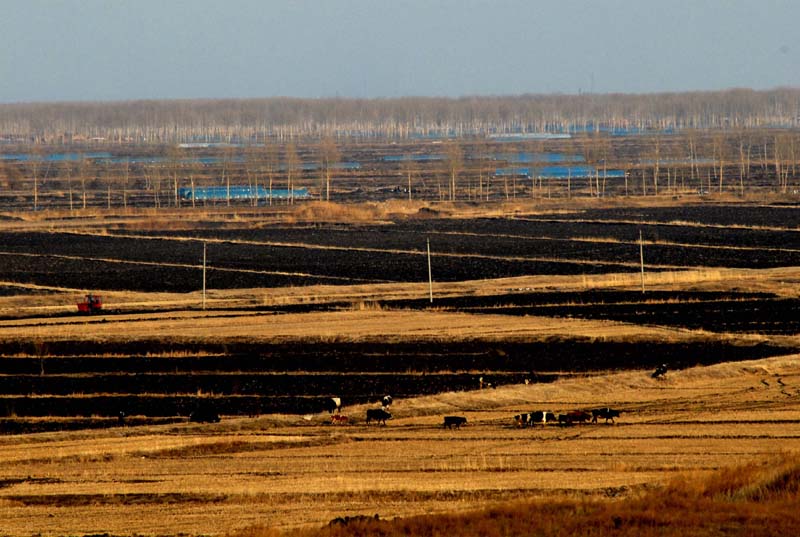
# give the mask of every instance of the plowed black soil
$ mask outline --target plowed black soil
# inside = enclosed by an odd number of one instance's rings
[[[303,414],[323,411],[330,408],[330,397],[340,397],[345,405],[380,401],[385,394],[393,394],[396,402],[406,397],[449,391],[478,389],[481,380],[494,386],[525,382],[548,382],[564,376],[589,374],[610,369],[649,368],[664,362],[671,368],[758,358],[796,351],[792,349],[767,345],[742,346],[701,342],[689,344],[648,343],[631,344],[584,340],[557,340],[526,343],[463,342],[459,343],[422,342],[398,344],[364,343],[318,343],[228,346],[226,354],[181,357],[132,355],[126,356],[68,355],[69,351],[117,352],[121,349],[98,345],[81,348],[65,343],[48,349],[61,357],[6,357],[0,363],[0,414],[8,417],[65,416],[113,418],[121,411],[129,416],[150,417],[187,416],[200,405],[210,404],[222,415],[248,415],[277,412]],[[143,350],[158,352],[159,342],[137,342]],[[21,427],[18,422],[8,422],[6,432],[17,432]],[[192,347],[172,347],[171,351],[190,352]],[[207,347],[207,351],[224,350]]]
[[[201,288],[202,239],[225,240],[208,244],[207,287],[221,289],[333,283],[426,281],[427,277],[426,240],[430,238],[434,279],[441,282],[538,274],[590,274],[639,270],[639,230],[646,242],[644,256],[647,269],[714,267],[764,268],[800,265],[800,209],[789,207],[690,206],[682,208],[626,209],[595,210],[552,217],[459,219],[407,219],[384,225],[277,226],[254,230],[208,230],[150,233],[165,239],[147,239],[143,233],[125,237],[43,233],[0,233],[0,280],[85,289],[189,292]],[[176,240],[179,236],[195,240]]]

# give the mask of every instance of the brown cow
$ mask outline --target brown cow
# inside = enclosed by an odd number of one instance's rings
[[[331,423],[335,425],[343,425],[348,423],[349,421],[349,417],[345,415],[337,414],[332,414],[331,417]]]
[[[565,414],[559,414],[558,418],[559,424],[564,425],[571,425],[577,423],[585,423],[589,421],[592,417],[588,412],[575,410],[574,411],[570,411]]]

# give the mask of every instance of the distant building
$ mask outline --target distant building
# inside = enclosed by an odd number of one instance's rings
[[[307,188],[287,189],[270,189],[259,186],[249,186],[233,185],[229,187],[225,186],[212,186],[184,187],[179,189],[179,196],[185,200],[207,201],[234,200],[272,199],[284,199],[293,198],[297,199],[310,198]]]
[[[495,176],[516,176],[559,179],[597,177],[614,178],[625,178],[625,170],[608,169],[604,170],[598,169],[592,166],[585,165],[563,166],[553,166],[544,166],[532,168],[528,167],[515,167],[499,168],[495,170]]]

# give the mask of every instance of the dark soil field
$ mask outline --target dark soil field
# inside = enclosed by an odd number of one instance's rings
[[[418,342],[413,344],[317,344],[311,343],[229,348],[227,353],[210,356],[154,356],[158,342],[141,342],[141,347],[151,349],[148,356],[66,356],[69,346],[50,345],[48,357],[8,357],[0,362],[0,415],[18,417],[0,423],[0,430],[13,433],[23,429],[27,417],[94,417],[98,423],[109,423],[104,419],[120,413],[147,418],[178,416],[188,417],[196,408],[209,406],[222,415],[313,414],[329,410],[331,397],[340,397],[345,405],[379,402],[386,393],[402,399],[445,392],[475,390],[481,383],[495,387],[528,382],[546,383],[565,378],[590,376],[607,370],[650,367],[666,362],[672,370],[706,364],[755,359],[797,352],[795,348],[770,345],[742,345],[701,342],[693,344],[645,343],[636,344],[566,340],[511,344]],[[94,352],[120,350],[94,345]],[[63,419],[52,423],[53,428],[63,428]],[[43,424],[36,422],[31,425],[41,431]]]
[[[749,206],[722,204],[702,204],[652,208],[646,207],[591,210],[585,211],[586,219],[634,221],[658,221],[671,222],[680,227],[689,221],[712,226],[726,227],[731,226],[737,227],[744,226],[758,228],[786,228],[800,230],[800,221],[798,217],[800,206],[795,202],[788,201],[783,203],[775,203],[768,206],[761,205]]]
[[[164,230],[147,233],[86,234],[66,233],[0,233],[0,280],[81,289],[182,292],[195,291],[201,286],[202,241],[208,241],[208,288],[226,289],[331,284],[426,281],[425,240],[431,240],[433,279],[444,282],[509,277],[534,274],[573,275],[639,271],[639,231],[644,241],[644,259],[647,270],[685,269],[702,267],[761,268],[800,266],[800,209],[764,207],[724,207],[712,206],[704,210],[696,207],[651,209],[644,213],[612,209],[548,216],[464,219],[407,219],[379,225],[278,225],[254,229],[215,229],[175,232]],[[739,227],[723,225],[737,218]],[[780,227],[762,228],[765,223]]]
[[[476,313],[515,315],[529,315],[572,318],[607,319],[637,324],[667,326],[713,332],[788,335],[800,333],[800,300],[793,298],[782,298],[763,293],[693,292],[655,291],[644,292],[638,291],[599,291],[534,293],[524,292],[511,294],[474,297],[444,297],[437,300],[437,308]],[[425,308],[430,305],[424,300],[397,300],[389,303],[391,307],[406,308]]]
[[[372,307],[388,311],[431,311],[475,316],[476,331],[445,340],[408,337],[404,342],[324,341],[250,343],[237,340],[216,344],[156,337],[128,341],[6,340],[0,347],[0,414],[7,417],[5,432],[25,430],[27,418],[60,417],[101,424],[121,412],[145,420],[188,415],[200,405],[211,405],[222,415],[311,414],[326,410],[332,396],[353,404],[373,403],[387,394],[402,398],[474,389],[483,381],[494,386],[551,382],[557,379],[666,364],[671,370],[729,361],[750,360],[798,352],[800,299],[782,292],[752,291],[742,280],[724,291],[685,288],[627,289],[532,289],[508,287],[501,293],[452,293],[431,303],[425,298],[385,298],[379,292],[366,295]],[[112,231],[0,231],[0,296],[22,300],[35,295],[40,305],[89,290],[98,293],[196,293],[201,286],[203,242],[208,247],[207,287],[214,290],[293,289],[316,285],[361,287],[376,283],[418,284],[427,280],[426,240],[431,240],[433,280],[440,283],[513,277],[554,277],[638,273],[641,230],[647,272],[719,268],[758,270],[800,266],[800,234],[796,207],[690,205],[679,207],[608,208],[470,218],[396,216],[380,222],[232,223],[199,222],[178,231],[166,224],[144,231],[117,224]],[[693,340],[669,341],[644,336],[635,341],[567,335],[511,341],[486,340],[480,331],[480,317],[488,314],[516,318],[587,319],[679,331],[701,331]],[[7,307],[2,326],[40,333],[53,323],[65,326],[84,324],[88,319],[73,311],[36,309],[22,315]],[[269,316],[353,310],[352,300],[332,300],[251,303],[243,309]],[[111,299],[97,323],[152,311],[146,303],[117,310]],[[52,421],[53,428],[69,427],[62,419]],[[35,431],[47,427],[28,419]]]

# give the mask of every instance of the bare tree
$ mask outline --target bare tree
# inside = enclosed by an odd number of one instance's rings
[[[690,163],[690,180],[693,181],[696,179],[697,173],[696,161],[697,155],[697,148],[694,130],[689,130],[687,137],[688,148]]]
[[[407,181],[407,186],[408,200],[412,202],[412,194],[413,188],[412,181],[412,177],[417,171],[417,163],[413,158],[411,154],[406,154],[402,161],[402,172],[406,175]]]
[[[301,162],[296,149],[295,144],[291,142],[286,146],[284,158],[287,176],[288,200],[289,205],[294,203],[294,175],[300,168]]]
[[[123,172],[122,198],[123,208],[127,210],[127,199],[129,182],[130,172],[130,160],[127,156],[124,161]]]
[[[321,145],[321,152],[323,156],[323,163],[325,179],[325,200],[330,202],[331,178],[332,168],[341,161],[341,156],[335,141],[332,137],[328,136],[323,139]]]
[[[740,195],[744,197],[744,178],[749,175],[751,155],[752,142],[749,136],[745,136],[741,133],[739,141],[739,148],[740,162],[739,171]]]
[[[661,139],[659,135],[654,136],[654,147],[653,152],[654,166],[653,175],[654,195],[657,196],[659,192],[659,174],[660,170],[661,148]]]
[[[167,164],[169,173],[172,179],[173,187],[174,207],[180,207],[179,190],[179,178],[182,168],[185,155],[181,148],[175,145],[169,147],[167,154]]]
[[[457,196],[457,179],[458,173],[463,169],[463,152],[458,141],[454,140],[448,144],[446,154],[447,162],[447,168],[449,176],[449,197],[450,201],[455,201]]]
[[[68,193],[68,198],[69,208],[72,213],[73,209],[73,198],[72,181],[73,163],[68,160],[64,160],[60,165],[60,169],[59,174],[62,179],[62,183],[65,183]]]
[[[722,133],[718,133],[713,138],[712,142],[713,146],[714,160],[717,165],[716,167],[715,174],[718,180],[718,191],[721,195],[723,188],[724,166],[726,155],[726,141],[725,137]]]
[[[87,203],[87,196],[86,185],[87,175],[89,174],[91,166],[91,162],[84,156],[80,154],[78,162],[78,176],[81,182],[82,196],[82,207],[85,211]]]
[[[33,206],[34,211],[39,209],[39,184],[40,180],[39,175],[43,165],[44,154],[42,149],[39,145],[35,145],[30,149],[28,162],[29,164],[32,180]]]
[[[791,167],[786,164],[791,153],[791,147],[790,135],[786,133],[776,134],[774,141],[775,169],[776,177],[778,184],[779,191],[782,193],[788,193],[788,180]]]
[[[231,197],[231,179],[233,163],[235,157],[234,152],[234,148],[230,146],[224,148],[222,155],[222,179],[226,187],[226,205],[230,207]]]
[[[255,208],[258,204],[259,196],[258,179],[259,175],[258,171],[259,167],[259,153],[251,148],[246,148],[244,155],[244,165],[248,183],[248,189],[250,190],[251,196],[250,203]]]
[[[279,171],[279,153],[277,144],[271,143],[268,139],[265,143],[265,157],[266,171],[268,183],[268,202],[271,207],[273,201],[273,182],[275,174]]]

